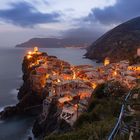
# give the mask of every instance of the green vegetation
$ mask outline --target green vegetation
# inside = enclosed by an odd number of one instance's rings
[[[45,140],[106,140],[111,131],[114,126],[116,121],[118,121],[115,119],[119,116],[121,104],[122,104],[122,100],[119,98],[108,92],[108,96],[105,96],[104,92],[107,85],[101,85],[96,91],[93,95],[90,102],[87,112],[83,113],[79,118],[74,125],[74,127],[73,131],[65,133],[59,134],[53,134],[45,137]],[[111,93],[113,92],[111,89]],[[116,95],[116,91],[114,91],[115,93]]]
[[[126,134],[122,135],[117,135],[115,139],[116,140],[129,140],[129,134]]]
[[[113,119],[111,120],[107,120],[91,123],[86,123],[82,125],[79,129],[77,129],[74,131],[59,135],[53,135],[48,137],[47,136],[45,140],[89,140],[87,139],[92,140],[104,140],[106,136],[106,134],[110,131],[110,127],[111,129],[113,125],[115,120]]]
[[[140,56],[133,56],[135,57],[131,57],[129,58],[130,64],[139,64],[140,62]]]
[[[139,140],[140,134],[138,128],[139,130],[139,125],[136,125],[135,121],[136,122],[140,122],[140,90],[139,85],[138,83],[138,87],[134,88],[131,92],[132,94],[130,98],[128,100],[126,104],[126,108],[129,115],[124,116],[123,121],[124,124],[127,125],[130,131],[133,132],[133,139],[135,140]],[[129,139],[129,133],[125,134],[125,132],[122,136],[119,132],[117,136],[115,139],[116,140],[125,140]],[[131,109],[128,109],[128,107],[129,105]],[[132,114],[131,110],[132,108],[133,112]],[[135,130],[134,128],[135,126]]]
[[[137,98],[134,99],[134,98],[129,99],[132,101],[130,101],[131,105],[130,103],[131,108],[135,111],[134,115],[131,116],[133,117],[132,121],[130,121],[131,124],[134,120],[135,121],[139,122],[140,125],[140,83],[138,83],[138,87],[137,88],[133,90],[133,94],[137,95]],[[139,140],[140,136],[139,130],[140,131],[139,125],[135,127],[138,127],[135,129],[133,139],[135,140]]]

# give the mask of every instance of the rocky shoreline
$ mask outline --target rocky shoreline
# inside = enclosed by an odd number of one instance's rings
[[[29,61],[28,57],[26,55],[24,58],[22,65],[22,69],[23,75],[22,77],[23,83],[19,89],[19,91],[17,97],[19,101],[16,105],[12,106],[8,106],[3,109],[4,110],[0,112],[0,120],[7,120],[13,118],[11,117],[23,116],[28,117],[32,116],[36,116],[35,118],[37,117],[34,124],[33,125],[33,129],[32,131],[35,137],[46,136],[44,135],[49,134],[53,132],[57,132],[57,133],[66,131],[71,130],[71,126],[67,123],[64,121],[58,119],[57,117],[60,112],[58,112],[57,104],[57,100],[55,98],[52,102],[49,109],[49,114],[46,120],[42,121],[42,117],[41,115],[43,108],[42,103],[43,105],[43,100],[44,100],[46,96],[43,95],[43,91],[39,91],[33,90],[30,78],[30,75],[33,70],[39,66],[39,65],[34,66],[36,67],[30,67],[30,61],[34,62],[39,57],[43,56],[47,56],[47,53],[41,53],[33,56],[35,58]],[[53,57],[55,56],[51,56],[49,57]],[[32,139],[31,136],[30,139]]]
[[[23,61],[22,67],[23,75],[22,80],[23,78],[23,85],[20,87],[17,97],[19,101],[19,103],[18,103],[14,106],[5,107],[3,111],[1,112],[0,113],[0,119],[5,120],[10,118],[11,117],[22,115],[36,115],[40,113],[42,109],[40,108],[37,112],[31,111],[33,110],[28,111],[28,108],[32,106],[42,104],[42,99],[38,94],[31,90],[29,80],[29,75],[31,71],[32,70],[28,69],[29,64],[28,63],[26,56]]]

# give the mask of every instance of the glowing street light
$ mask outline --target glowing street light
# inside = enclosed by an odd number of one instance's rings
[[[33,57],[31,55],[27,55],[27,59],[29,59]]]
[[[117,71],[114,71],[113,74],[113,76],[116,76],[117,75]]]
[[[29,50],[28,55],[31,55],[33,53],[30,51]]]
[[[34,52],[38,52],[39,48],[38,50],[38,47],[34,47]]]
[[[110,60],[107,56],[104,61],[104,66],[106,66],[110,64]]]

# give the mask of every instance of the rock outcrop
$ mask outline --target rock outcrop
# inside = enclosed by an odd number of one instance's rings
[[[32,86],[30,77],[31,73],[35,68],[39,66],[40,65],[38,65],[31,67],[30,66],[31,62],[35,63],[35,62],[40,56],[47,55],[46,53],[42,53],[39,55],[34,55],[31,60],[30,58],[28,61],[28,59],[25,55],[22,66],[23,76],[23,84],[20,88],[18,94],[19,103],[18,103],[14,106],[9,106],[5,108],[4,109],[1,113],[0,111],[0,119],[4,120],[9,119],[12,117],[19,116],[32,116],[30,115],[38,116],[38,117],[35,121],[34,125],[33,126],[33,133],[35,137],[42,137],[46,135],[48,135],[52,133],[62,133],[71,130],[71,126],[65,121],[59,118],[61,111],[58,107],[58,102],[56,98],[54,96],[54,99],[52,100],[48,110],[48,116],[47,114],[45,120],[42,111],[43,113],[43,101],[46,97],[47,95],[44,96],[43,92],[48,93],[48,91],[46,91],[42,90],[41,92],[34,90],[34,88]],[[53,56],[48,56],[51,57],[55,57]]]
[[[19,104],[18,102],[15,106],[10,106],[5,108],[1,113],[0,111],[0,119],[9,119],[11,117],[21,115],[36,115],[40,114],[42,110],[42,106],[43,98],[40,94],[35,91],[32,90],[29,78],[30,73],[34,68],[35,67],[30,68],[29,65],[30,64],[28,59],[25,56],[22,64],[23,78],[23,84],[20,88],[17,96],[19,100]],[[35,61],[35,56],[34,59],[29,60],[31,61]],[[41,55],[48,55],[43,53],[42,53]],[[35,109],[33,108],[31,107],[35,107]],[[37,55],[36,57],[38,57]]]
[[[87,52],[85,55],[86,57],[91,59],[95,59],[99,61],[103,61],[105,57],[109,57],[112,63],[113,62],[117,62],[121,60],[128,59],[133,59],[133,57],[136,57],[137,49],[138,48],[140,48],[140,17],[138,17],[121,24],[108,32],[102,36],[97,40],[90,46],[88,47]]]
[[[57,104],[57,99],[54,98],[51,103],[49,108],[47,117],[43,120],[43,116],[42,116],[43,114],[39,116],[37,120],[36,120],[34,124],[33,129],[32,131],[35,137],[43,136],[43,137],[47,135],[50,135],[52,133],[63,133],[71,130],[72,129],[70,125],[65,121],[61,119],[60,118],[59,116],[61,112],[62,111],[58,109]]]

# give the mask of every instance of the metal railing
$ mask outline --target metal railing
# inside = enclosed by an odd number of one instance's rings
[[[131,92],[130,90],[125,98],[124,102],[125,101],[123,104],[122,103],[120,114],[117,122],[111,133],[108,138],[108,140],[113,140],[118,132],[119,131],[122,120],[123,114],[124,114],[125,106],[125,102],[127,101],[131,94]]]

